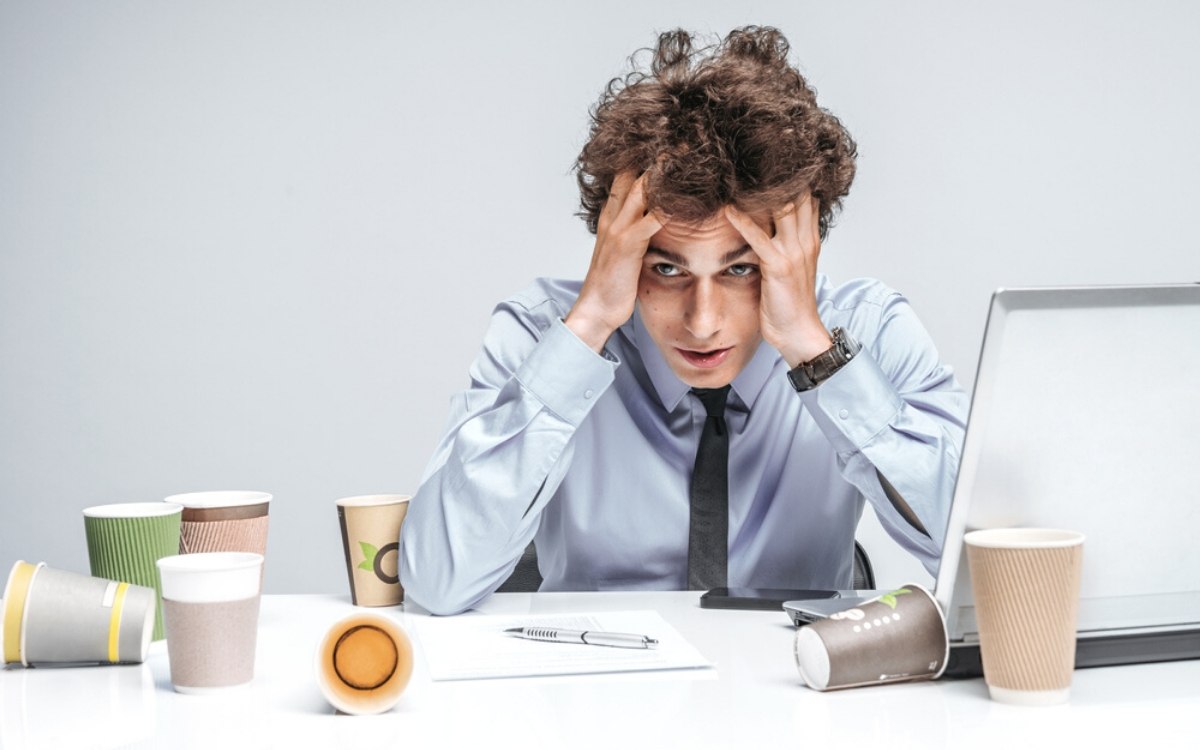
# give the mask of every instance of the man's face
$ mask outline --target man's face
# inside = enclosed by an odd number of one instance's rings
[[[752,358],[761,340],[759,328],[760,275],[758,258],[739,233],[721,212],[702,224],[690,225],[667,222],[650,240],[639,280],[638,301],[641,316],[650,335],[677,376],[691,387],[713,388],[729,384]]]

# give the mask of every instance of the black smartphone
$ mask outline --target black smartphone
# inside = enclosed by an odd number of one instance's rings
[[[778,611],[782,609],[784,602],[794,600],[831,599],[840,596],[837,590],[802,590],[717,587],[709,590],[700,597],[700,607],[705,608],[728,609],[746,609]]]

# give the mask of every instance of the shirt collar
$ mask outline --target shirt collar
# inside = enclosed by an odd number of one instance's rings
[[[631,320],[634,342],[659,400],[668,412],[674,411],[691,388],[676,376],[657,345],[650,336],[640,316],[640,310],[636,309]],[[760,341],[758,348],[752,358],[731,383],[734,397],[729,400],[731,407],[749,412],[753,406],[780,358],[778,352],[764,341]]]

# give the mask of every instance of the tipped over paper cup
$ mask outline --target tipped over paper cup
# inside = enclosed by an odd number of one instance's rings
[[[91,664],[140,663],[146,659],[154,626],[156,595],[154,589],[49,568],[43,563],[33,564],[18,560],[11,570],[5,587],[2,608],[3,659],[5,663],[20,663],[26,666],[40,664]]]
[[[395,706],[411,678],[413,667],[413,652],[411,643],[404,631],[391,619],[378,614],[369,613],[352,615],[339,621],[330,627],[317,649],[315,660],[315,671],[319,687],[327,700],[339,711],[349,714],[378,714],[389,710]]]
[[[945,670],[949,645],[944,619],[935,599],[925,588],[915,584],[906,584],[898,589],[798,629],[795,636],[794,651],[798,670],[809,687],[820,691],[905,681],[937,678]]]

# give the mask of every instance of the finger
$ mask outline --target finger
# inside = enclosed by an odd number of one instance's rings
[[[797,224],[796,217],[797,209],[796,204],[793,202],[787,204],[778,211],[773,213],[773,217],[775,229],[775,237],[779,238],[787,244],[793,244],[797,237]]]
[[[725,215],[732,225],[761,257],[765,254],[774,254],[771,239],[765,231],[745,213],[730,205],[725,207]]]
[[[631,225],[638,221],[647,213],[645,197],[646,174],[644,173],[634,181],[625,198],[619,214],[619,220],[623,223]]]
[[[625,202],[626,198],[635,182],[637,176],[632,172],[626,171],[617,174],[609,190],[609,195],[606,202],[606,208],[611,207],[618,213]]]
[[[640,218],[632,228],[634,235],[640,240],[647,241],[657,232],[662,228],[664,221],[656,212],[650,211]]]
[[[819,239],[819,220],[820,202],[809,191],[796,208],[795,225],[799,238]]]

